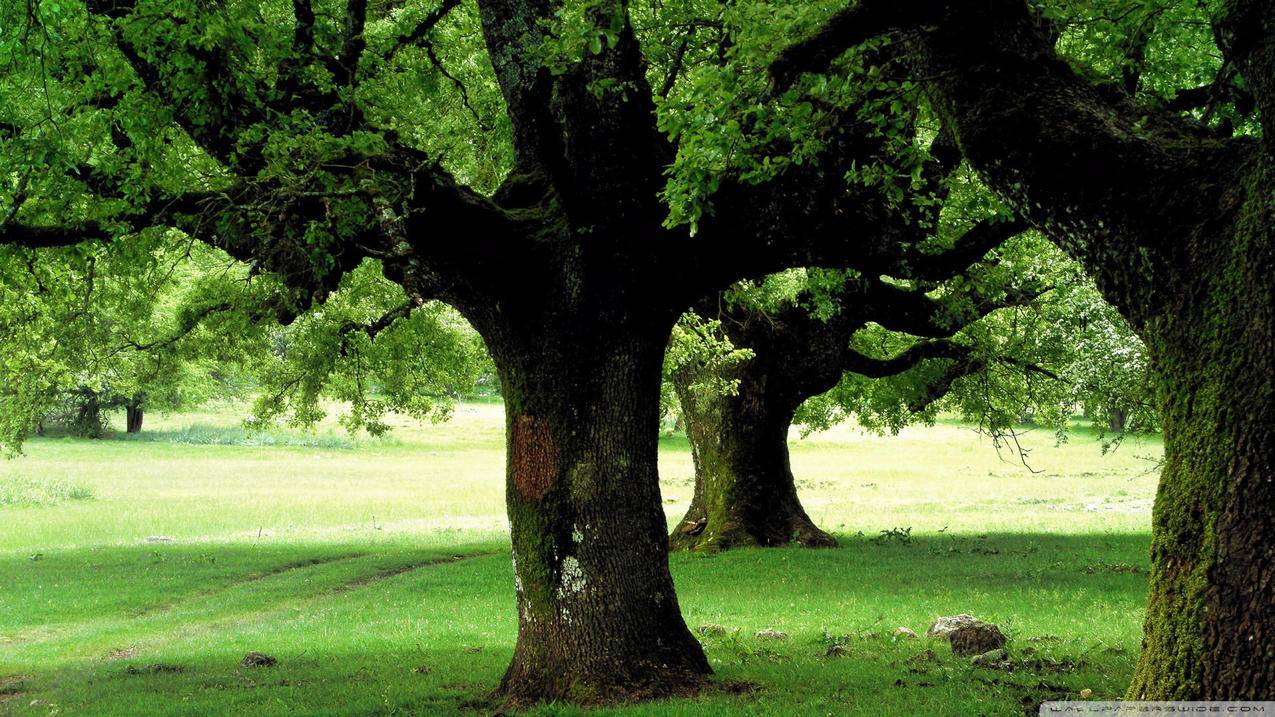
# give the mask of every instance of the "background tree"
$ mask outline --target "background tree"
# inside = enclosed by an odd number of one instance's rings
[[[715,327],[718,350],[682,351],[671,370],[695,458],[696,488],[692,504],[670,539],[674,548],[723,549],[738,545],[783,545],[793,540],[812,547],[835,545],[835,540],[813,524],[800,505],[788,457],[787,437],[793,422],[821,430],[852,416],[866,427],[894,431],[911,422],[933,420],[940,399],[977,425],[996,442],[1020,451],[1013,428],[1024,416],[1034,415],[1060,433],[1068,428],[1072,387],[1057,373],[1094,357],[1078,359],[1071,332],[1045,322],[1073,323],[1052,305],[1070,298],[1084,282],[1077,269],[1032,237],[1021,237],[994,251],[964,275],[931,289],[926,281],[910,288],[857,276],[811,272],[773,277],[760,286],[738,288],[699,308],[705,318],[693,318],[694,325]]]
[[[1144,645],[1130,696],[1138,698],[1268,698],[1275,694],[1275,665],[1269,649],[1275,630],[1274,519],[1263,507],[1271,502],[1275,412],[1274,320],[1275,240],[1275,5],[1259,0],[1226,0],[1214,3],[1123,3],[1138,25],[1112,21],[1128,39],[1146,34],[1145,51],[1121,54],[1119,63],[1091,63],[1083,52],[1058,56],[1086,37],[1066,34],[1067,8],[1045,3],[1040,15],[1020,0],[955,3],[921,0],[913,2],[861,2],[838,14],[811,38],[782,55],[773,70],[784,84],[865,38],[898,31],[914,52],[914,70],[968,158],[996,193],[1088,269],[1102,292],[1147,344],[1164,423],[1166,458],[1154,512],[1153,566]],[[1185,69],[1204,68],[1208,75],[1197,85],[1183,84]]]

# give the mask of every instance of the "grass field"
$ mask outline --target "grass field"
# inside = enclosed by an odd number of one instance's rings
[[[34,439],[23,457],[0,463],[0,715],[440,715],[489,713],[485,698],[511,656],[516,625],[503,505],[503,421],[498,404],[460,406],[453,422],[436,426],[404,425],[387,440],[352,440],[328,426],[313,434],[246,435],[231,410],[150,418],[142,436],[101,441]],[[672,565],[687,623],[726,626],[727,631],[702,638],[722,687],[702,698],[591,711],[549,704],[533,715],[1020,715],[1045,699],[1073,697],[1087,687],[1096,699],[1119,697],[1131,675],[1140,637],[1158,442],[1130,442],[1105,457],[1094,439],[1078,435],[1059,448],[1044,431],[1027,435],[1033,469],[999,459],[989,442],[953,423],[878,438],[847,427],[794,442],[793,463],[807,510],[843,541],[835,550],[745,550],[716,555],[673,555]],[[997,623],[1009,634],[1012,662],[999,669],[974,667],[935,641],[890,639],[897,625],[923,633],[934,617],[964,611]],[[679,518],[690,498],[692,467],[685,440],[671,437],[662,443],[660,472],[670,521]],[[277,657],[274,668],[241,668],[239,660],[252,649]],[[785,640],[759,640],[753,634],[764,627],[788,633]]]

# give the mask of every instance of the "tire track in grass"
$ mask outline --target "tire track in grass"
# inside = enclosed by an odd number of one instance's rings
[[[130,612],[130,616],[136,618],[145,617],[158,613],[171,611],[181,604],[191,602],[233,590],[289,572],[325,566],[334,563],[366,557],[372,554],[364,552],[352,553],[353,554],[317,557],[292,561],[261,571],[250,573],[241,578],[210,588],[197,591],[177,599],[149,606]]]
[[[317,568],[334,563],[367,557],[369,552],[350,553],[290,560],[284,563],[261,570],[257,569],[242,576],[217,583],[211,587],[196,589],[178,597],[133,608],[128,608],[83,619],[36,625],[26,630],[5,635],[0,644],[8,646],[44,642],[57,639],[62,636],[111,621],[142,619],[174,611],[182,605],[197,601],[293,571]]]
[[[420,569],[500,554],[503,550],[485,550],[460,554],[452,553],[421,559],[418,555],[405,562],[384,566],[385,555],[366,554],[316,562],[238,580],[225,588],[175,603],[165,610],[125,619],[117,618],[77,623],[77,629],[62,631],[48,639],[25,643],[24,648],[55,653],[57,661],[68,665],[76,661],[109,659],[109,652],[127,646],[130,657],[143,658],[157,646],[193,637],[201,633],[220,632],[285,616],[337,595],[347,594]],[[28,668],[49,664],[50,660],[37,657],[24,661]],[[382,563],[366,571],[359,571],[359,561]],[[351,569],[357,570],[354,574],[341,575]]]

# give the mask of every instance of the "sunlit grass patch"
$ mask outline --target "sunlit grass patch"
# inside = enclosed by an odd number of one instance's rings
[[[0,508],[16,506],[48,506],[70,501],[91,500],[94,496],[93,490],[85,486],[55,478],[34,478],[19,474],[0,477]]]
[[[351,449],[371,444],[390,445],[396,443],[394,437],[372,438],[354,437],[344,433],[272,430],[253,430],[248,428],[204,425],[188,425],[173,429],[146,432],[132,436],[118,436],[126,440],[147,441],[186,445],[211,445],[267,447],[293,447],[335,449]]]

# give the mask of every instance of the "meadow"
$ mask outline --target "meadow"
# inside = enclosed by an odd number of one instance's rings
[[[385,439],[351,438],[329,423],[314,432],[251,434],[239,427],[236,407],[149,418],[143,434],[96,441],[54,437],[33,439],[21,457],[0,462],[0,715],[440,715],[492,713],[487,698],[511,656],[516,626],[503,501],[503,417],[498,404],[462,404],[451,422],[438,425],[403,424]],[[1026,433],[1030,469],[964,426],[944,423],[880,437],[847,425],[791,442],[798,485],[811,518],[841,539],[831,550],[775,549],[671,556],[685,620],[698,631],[718,678],[702,698],[590,710],[545,704],[530,715],[1023,715],[1048,698],[1119,698],[1129,680],[1140,643],[1159,441],[1131,439],[1111,453],[1083,429],[1059,446],[1047,430]],[[923,633],[935,616],[968,613],[1000,625],[1010,639],[1009,660],[994,667],[975,667]],[[662,487],[670,523],[680,518],[691,496],[693,466],[685,439],[670,435],[661,444]],[[272,667],[243,667],[239,661],[252,650],[278,659]],[[920,633],[919,639],[892,638],[899,625]],[[782,631],[786,639],[759,639],[763,629]]]

